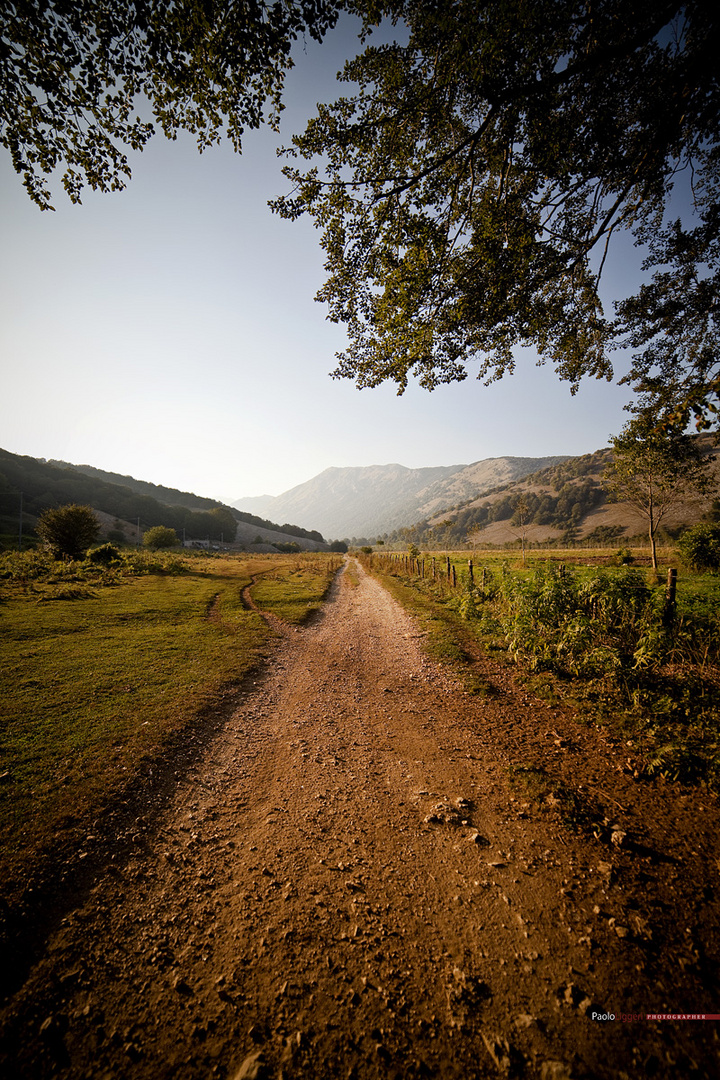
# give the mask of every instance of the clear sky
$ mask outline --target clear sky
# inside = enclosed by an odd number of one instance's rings
[[[601,447],[625,424],[628,390],[589,379],[575,397],[550,367],[537,367],[532,353],[520,357],[515,375],[487,388],[473,378],[429,393],[414,386],[399,398],[391,385],[364,391],[328,377],[345,342],[344,330],[326,321],[326,309],[312,298],[324,279],[319,238],[310,221],[286,222],[272,215],[265,202],[287,188],[275,150],[312,114],[315,102],[340,96],[334,76],[356,41],[347,23],[320,47],[309,41],[290,75],[281,136],[267,130],[247,135],[242,157],[225,145],[198,156],[191,136],[171,142],[156,134],[142,155],[132,155],[133,177],[124,192],[99,196],[86,189],[81,206],[73,206],[56,183],[53,187],[55,213],[42,213],[27,197],[5,151],[0,151],[0,358],[0,447],[16,453],[86,464],[227,501],[258,494],[279,494],[331,466],[358,466],[396,462],[412,467],[468,463],[488,457],[581,454]],[[634,261],[626,249],[608,263],[608,289],[620,288]]]

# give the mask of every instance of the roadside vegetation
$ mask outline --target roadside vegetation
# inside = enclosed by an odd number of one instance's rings
[[[202,715],[227,703],[234,689],[267,651],[272,633],[261,616],[243,603],[243,590],[249,586],[256,605],[286,621],[298,623],[320,604],[341,561],[339,555],[246,555],[231,557],[136,551],[124,553],[109,544],[91,550],[85,560],[59,561],[38,551],[0,555],[0,633],[3,655],[0,718],[0,866],[52,843],[55,836],[82,819],[90,822],[99,808],[131,785],[134,777],[173,739],[191,737]]]
[[[681,570],[674,597],[658,574],[637,566],[631,550],[621,549],[611,560],[606,553],[567,551],[510,562],[506,554],[476,552],[471,573],[467,552],[440,558],[422,554],[361,556],[366,567],[389,587],[396,597],[424,621],[430,653],[464,666],[471,690],[485,693],[489,686],[473,674],[468,662],[482,650],[498,662],[513,665],[530,690],[548,701],[568,704],[582,718],[607,725],[625,741],[634,772],[720,788],[720,575]]]

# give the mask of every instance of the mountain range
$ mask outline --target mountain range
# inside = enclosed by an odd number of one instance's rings
[[[159,524],[175,529],[180,539],[226,545],[232,543],[247,551],[328,550],[324,537],[364,544],[381,538],[391,545],[454,548],[476,543],[504,545],[522,535],[529,543],[590,542],[597,544],[618,543],[643,534],[644,522],[630,503],[609,500],[602,476],[612,452],[607,448],[582,457],[560,456],[539,458],[497,457],[463,465],[413,469],[397,464],[350,468],[330,468],[279,496],[239,500],[231,507],[210,499],[84,465],[19,456],[0,449],[0,546],[14,546],[19,534],[29,535],[43,510],[75,501],[93,507],[101,524],[103,538],[136,544],[148,528]],[[691,491],[669,511],[663,523],[669,537],[700,520],[720,520],[720,448],[709,435],[695,437],[712,459],[712,480],[703,496]]]
[[[291,520],[304,527],[317,529],[327,538],[345,539],[377,537],[437,514],[484,494],[496,487],[519,479],[567,460],[568,455],[538,458],[508,457],[489,458],[468,464],[411,469],[399,464],[378,465],[363,467],[330,467],[311,479],[277,496],[263,496],[239,499],[230,505],[239,510],[270,517],[274,520]]]

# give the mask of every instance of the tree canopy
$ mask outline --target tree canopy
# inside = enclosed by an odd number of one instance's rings
[[[334,374],[366,387],[394,380],[401,394],[412,377],[429,389],[476,373],[490,382],[513,370],[518,346],[533,346],[575,390],[583,376],[613,379],[612,349],[627,346],[634,356],[626,381],[638,391],[638,410],[665,418],[670,427],[694,417],[700,429],[716,422],[720,400],[719,247],[720,12],[714,0],[386,0],[250,0],[241,4],[214,0],[45,0],[13,0],[0,15],[0,136],[34,201],[50,208],[46,176],[60,168],[69,198],[78,201],[84,184],[107,191],[123,186],[130,172],[124,148],[142,149],[157,124],[172,139],[182,128],[195,134],[200,150],[225,134],[240,151],[244,129],[277,122],[293,42],[304,33],[321,40],[342,9],[361,18],[366,48],[344,67],[347,95],[320,109],[289,150],[292,191],[272,204],[286,218],[310,214],[321,231],[328,278],[317,297],[328,304],[330,319],[347,324],[349,343]],[[612,239],[624,232],[646,248],[642,286],[607,312],[601,300],[602,272]]]
[[[153,550],[158,550],[170,548],[174,546],[178,543],[178,538],[174,529],[169,528],[162,526],[154,526],[146,531],[143,537],[143,546]]]
[[[575,389],[582,376],[612,379],[611,349],[625,344],[636,350],[628,380],[641,392],[641,406],[708,423],[720,390],[718,351],[718,152],[720,15],[710,0],[598,0],[591,5],[571,0],[360,0],[350,6],[363,17],[367,33],[384,17],[394,19],[400,31],[392,44],[371,44],[344,68],[349,94],[319,111],[288,152],[296,160],[285,168],[294,190],[273,205],[289,219],[309,212],[322,232],[328,278],[318,297],[328,303],[331,319],[348,324],[350,343],[334,374],[366,387],[394,380],[401,394],[413,376],[426,388],[467,377],[470,364],[489,382],[513,370],[516,347],[533,345]],[[627,230],[648,248],[645,285],[613,314],[603,309],[599,286],[608,246],[616,234]],[[672,223],[671,197],[680,188],[692,204],[689,219]]]
[[[45,177],[57,167],[63,168],[62,182],[70,198],[77,203],[84,184],[103,191],[121,189],[131,174],[124,148],[142,149],[154,132],[153,120],[171,140],[183,129],[195,134],[200,151],[225,134],[240,152],[244,129],[278,121],[285,72],[292,65],[290,50],[298,36],[306,33],[319,41],[338,17],[335,0],[283,0],[228,3],[223,0],[79,0],[17,0],[2,5],[0,16],[0,142],[6,146],[31,198],[43,209],[53,208]]]

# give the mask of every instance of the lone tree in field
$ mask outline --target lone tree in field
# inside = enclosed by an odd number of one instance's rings
[[[162,526],[155,526],[146,531],[143,537],[143,545],[151,550],[169,549],[178,543],[178,538],[174,529]]]
[[[701,452],[692,437],[684,434],[662,434],[649,424],[636,419],[628,423],[621,434],[613,439],[613,461],[606,467],[603,477],[604,486],[619,500],[626,500],[647,522],[653,568],[657,570],[656,531],[669,510],[694,492],[700,492],[706,487],[709,458]]]
[[[513,516],[511,520],[511,525],[519,530],[519,536],[521,540],[523,566],[526,562],[526,546],[527,528],[531,517],[528,499],[526,494],[522,493],[516,502]]]
[[[96,539],[100,530],[100,525],[91,507],[75,504],[69,504],[58,508],[47,510],[41,514],[36,527],[36,532],[44,544],[56,558],[68,558],[75,559],[82,558],[87,550]]]

